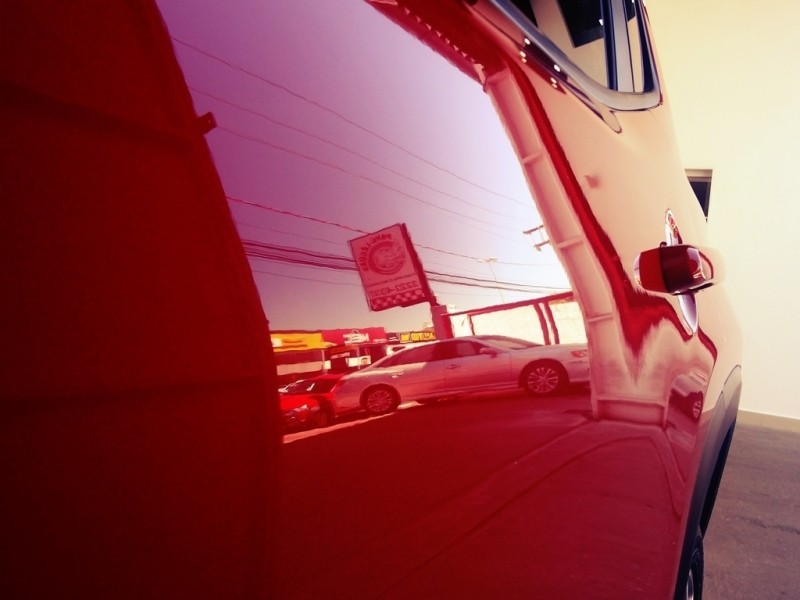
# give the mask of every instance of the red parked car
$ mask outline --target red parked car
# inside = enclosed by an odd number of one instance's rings
[[[312,378],[297,381],[287,386],[280,394],[280,406],[284,421],[284,426],[288,429],[307,427],[326,427],[334,422],[335,415],[333,404],[333,389],[345,373],[329,373]]]

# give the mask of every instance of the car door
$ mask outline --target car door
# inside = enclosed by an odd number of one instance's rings
[[[408,349],[395,357],[390,366],[375,369],[376,374],[380,373],[380,379],[397,390],[401,400],[412,399],[434,395],[443,389],[445,385],[444,364],[441,359],[437,344],[427,344],[420,347]]]
[[[584,318],[591,363],[590,415],[602,424],[604,442],[639,458],[631,463],[630,478],[643,477],[660,468],[663,476],[635,493],[674,515],[651,523],[645,535],[661,549],[660,560],[645,588],[626,571],[633,565],[622,559],[597,580],[624,582],[618,592],[645,597],[680,597],[696,577],[697,540],[707,526],[720,472],[736,412],[739,351],[738,331],[723,291],[718,285],[723,271],[719,257],[706,246],[706,224],[681,164],[644,8],[639,0],[600,0],[581,2],[562,0],[493,0],[432,9],[413,1],[401,3],[433,33],[424,40],[456,64],[471,68],[496,107],[523,167],[550,243],[564,263]],[[701,426],[686,421],[671,402],[682,373],[693,373],[692,397],[703,396]],[[618,509],[599,501],[594,510],[576,517],[584,530],[602,531],[599,513],[612,520],[628,518]],[[618,427],[622,424],[660,427],[664,433],[647,441],[653,455]],[[598,488],[610,486],[614,461],[602,456],[591,473]],[[547,566],[567,577],[587,567],[569,559]],[[576,522],[560,505],[546,514],[554,523]],[[563,558],[578,550],[560,537],[553,554]],[[556,589],[566,597],[568,584]],[[589,474],[575,470],[576,479]]]
[[[458,402],[402,407],[378,418],[344,419],[338,427],[284,436],[281,454],[275,597],[668,598],[700,579],[697,536],[707,527],[736,407],[737,338],[719,285],[720,264],[704,246],[705,224],[680,164],[647,20],[639,0],[418,0],[263,3],[246,15],[219,2],[195,12],[177,0],[159,0],[198,112],[213,111],[219,127],[206,137],[272,330],[312,339],[324,350],[334,331],[376,331],[376,344],[437,340],[350,376],[334,394],[356,409],[373,392],[393,401],[442,395],[445,381],[465,377],[471,386],[494,381],[493,360],[474,354],[472,367],[447,370],[434,349],[457,338],[506,335],[541,344],[587,344],[591,383],[544,399],[500,394],[490,402]]]
[[[511,364],[510,354],[487,346],[472,340],[456,340],[441,343],[440,348],[445,378],[445,389],[451,393],[469,392],[515,386],[516,381],[512,381]]]

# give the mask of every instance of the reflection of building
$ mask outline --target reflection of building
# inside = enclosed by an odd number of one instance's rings
[[[279,383],[284,384],[315,374],[324,372],[325,358],[325,342],[320,331],[273,331],[271,337]]]
[[[275,353],[279,384],[284,384],[303,378],[329,372],[339,372],[357,369],[368,365],[386,355],[387,334],[383,327],[371,327],[362,329],[336,329],[313,331],[271,331],[272,346]]]
[[[381,327],[369,327],[362,329],[334,329],[321,331],[323,338],[328,346],[326,350],[327,360],[325,371],[338,372],[347,371],[367,366],[386,355],[387,332]]]
[[[504,335],[521,338],[538,343],[547,344],[586,343],[586,332],[580,308],[571,291],[541,298],[453,313],[449,314],[455,336],[489,334]]]

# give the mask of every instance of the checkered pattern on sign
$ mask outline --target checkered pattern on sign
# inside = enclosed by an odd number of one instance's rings
[[[399,306],[408,306],[416,303],[420,301],[425,301],[425,293],[421,290],[414,290],[370,300],[370,310],[377,311]]]

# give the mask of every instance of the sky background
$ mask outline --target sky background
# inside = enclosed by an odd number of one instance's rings
[[[287,3],[241,0],[226,3],[192,0],[158,0],[198,113],[213,112],[218,126],[206,136],[273,330],[384,327],[390,331],[416,330],[431,324],[428,304],[370,313],[356,272],[344,269],[351,257],[347,240],[398,223],[406,223],[425,270],[471,278],[460,280],[470,286],[430,282],[438,301],[456,311],[537,297],[568,288],[567,280],[549,245],[536,252],[532,237],[521,233],[541,223],[509,141],[487,95],[479,85],[363,1],[299,0]],[[524,291],[497,288],[492,280],[514,283]],[[495,257],[491,264],[477,260]]]

